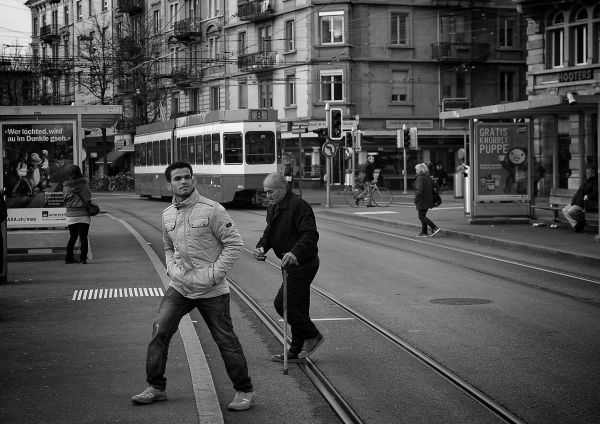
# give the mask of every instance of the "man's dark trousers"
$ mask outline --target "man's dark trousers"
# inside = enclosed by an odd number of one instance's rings
[[[287,314],[288,322],[291,328],[292,340],[289,351],[298,354],[302,349],[304,341],[318,336],[320,332],[313,323],[310,318],[309,312],[310,304],[310,286],[319,268],[319,259],[316,257],[303,264],[299,265],[290,265],[286,268],[288,273],[287,280],[287,303],[288,307]],[[274,301],[274,306],[278,314],[283,317],[283,285],[279,290]]]

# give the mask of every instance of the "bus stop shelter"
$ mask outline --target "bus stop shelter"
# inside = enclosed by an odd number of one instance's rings
[[[62,248],[66,241],[64,233],[65,227],[64,204],[62,200],[62,180],[67,175],[70,165],[81,165],[86,156],[81,144],[85,135],[85,129],[113,127],[122,115],[122,105],[43,106],[0,106],[1,145],[4,159],[0,164],[0,185],[4,188],[8,210],[8,221],[2,225],[3,240],[2,265],[0,280],[6,280],[7,251],[12,248],[30,255],[52,253],[53,247],[58,246]],[[15,163],[25,162],[28,167],[27,174],[15,169]],[[42,167],[45,161],[51,165]]]
[[[439,118],[443,120],[464,120],[469,122],[469,148],[468,165],[473,165],[477,160],[476,156],[479,152],[477,144],[478,138],[474,131],[477,125],[483,123],[499,122],[527,125],[531,128],[533,120],[537,118],[551,118],[559,116],[587,115],[595,117],[596,134],[591,134],[592,139],[595,138],[596,153],[595,160],[597,174],[600,161],[600,96],[592,95],[579,95],[570,93],[566,95],[558,95],[517,102],[506,103],[467,109],[449,111],[440,113]],[[472,207],[473,213],[477,218],[476,184],[475,177],[472,171],[469,183],[472,195],[466,208]],[[558,170],[557,142],[554,142],[552,167],[553,185],[556,187]],[[527,151],[532,152],[533,144],[533,132],[528,131]],[[555,133],[551,136],[557,139],[559,133]],[[531,176],[528,184],[531,188]]]

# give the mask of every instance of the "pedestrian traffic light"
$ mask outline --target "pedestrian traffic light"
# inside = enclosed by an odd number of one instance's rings
[[[338,108],[331,108],[329,112],[329,135],[330,139],[338,141],[342,139],[343,137],[342,127],[343,123],[343,114],[342,109]]]
[[[353,145],[352,133],[350,132],[346,132],[345,135],[345,147],[352,147]]]
[[[410,135],[409,130],[403,127],[403,129],[398,129],[397,132],[397,146],[398,148],[402,148],[409,149],[410,147]]]

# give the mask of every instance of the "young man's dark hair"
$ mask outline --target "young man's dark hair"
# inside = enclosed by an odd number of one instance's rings
[[[174,169],[187,168],[190,170],[190,174],[193,175],[193,172],[192,167],[189,163],[180,161],[177,161],[172,163],[165,169],[165,173],[166,181],[169,182],[171,181],[171,174]]]

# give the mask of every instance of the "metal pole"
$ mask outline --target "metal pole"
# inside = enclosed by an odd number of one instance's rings
[[[283,354],[283,374],[286,375],[288,374],[288,361],[287,354],[288,348],[287,311],[287,270],[284,268],[282,268],[283,302],[283,315],[284,331]]]
[[[408,194],[407,187],[407,159],[406,148],[402,148],[403,152],[403,183],[404,185],[403,190],[403,194]]]
[[[331,207],[330,200],[330,186],[329,182],[331,178],[331,167],[332,169],[331,162],[332,158],[328,156],[326,158],[326,202],[325,207],[328,207],[327,208]]]
[[[298,136],[299,146],[299,151],[300,167],[299,172],[300,176],[299,183],[299,197],[302,198],[302,189],[303,175],[304,159],[303,155],[302,142],[301,134],[300,132]]]

